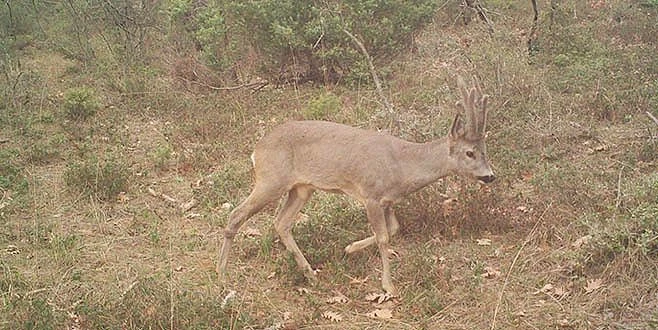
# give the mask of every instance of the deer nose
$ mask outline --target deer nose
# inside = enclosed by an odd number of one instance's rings
[[[485,183],[490,183],[494,181],[495,180],[495,176],[493,175],[489,175],[485,176],[481,176],[477,177],[478,180]]]

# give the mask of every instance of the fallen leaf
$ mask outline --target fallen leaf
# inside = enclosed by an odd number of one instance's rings
[[[296,219],[296,223],[300,224],[307,223],[309,220],[309,216],[305,214],[300,212],[297,216]]]
[[[196,199],[193,198],[187,202],[180,205],[180,210],[181,208],[182,212],[186,212],[193,208],[197,203]]]
[[[325,311],[320,315],[324,318],[334,322],[341,322],[343,319],[342,315],[336,312],[329,311]]]
[[[365,277],[361,279],[359,278],[354,278],[350,277],[350,279],[351,279],[349,283],[350,285],[363,284],[367,282],[368,280],[368,276]]]
[[[193,213],[188,213],[186,216],[186,217],[191,219],[194,218],[201,217],[202,215],[198,213],[195,213],[191,212]]]
[[[490,266],[486,266],[484,269],[484,272],[483,277],[486,278],[492,278],[499,277],[501,274],[501,272]]]
[[[521,310],[521,311],[516,312],[512,315],[519,317],[525,317],[527,315],[525,311]]]
[[[387,294],[389,293],[371,293],[367,295],[366,294],[365,300],[371,302],[375,302],[378,304],[382,304],[382,303],[392,299],[393,297],[394,296]]]
[[[340,303],[341,304],[345,304],[349,302],[349,299],[345,296],[341,294],[338,295],[330,298],[329,298],[325,301],[329,304],[336,304]]]
[[[271,279],[275,277],[276,276],[276,272],[271,272],[267,277],[267,279]]]
[[[157,193],[153,188],[149,187],[148,186],[147,191],[148,193],[153,196],[156,197],[159,195]]]
[[[163,199],[173,204],[176,204],[177,202],[178,201],[174,198],[170,196],[163,193],[163,194],[160,195]]]
[[[599,145],[594,148],[594,151],[599,152],[604,151],[608,149],[607,145]]]
[[[246,228],[244,231],[244,235],[248,237],[261,237],[262,235],[262,234],[259,229],[253,228]]]
[[[224,308],[231,300],[235,298],[236,294],[236,291],[232,290],[230,290],[226,296],[223,299],[220,305],[220,308]]]
[[[297,291],[300,295],[309,294],[310,291],[306,288],[302,287],[298,288],[297,287]]]
[[[481,246],[490,246],[491,244],[491,240],[489,239],[484,238],[482,239],[478,239],[476,240],[478,245]]]
[[[129,201],[129,199],[126,192],[120,192],[118,196],[117,197],[117,201],[120,202],[125,202]]]
[[[174,271],[179,272],[183,271],[184,269],[184,267],[182,266],[176,266],[178,267],[174,268]]]
[[[233,208],[233,204],[228,202],[226,202],[222,204],[221,208],[224,210],[228,210],[232,208]]]
[[[584,236],[579,238],[571,244],[572,247],[579,248],[584,245],[585,245],[589,242],[592,237],[591,235],[586,235]]]
[[[366,314],[366,316],[374,318],[386,319],[390,319],[393,317],[392,312],[392,310],[388,309],[377,309],[373,311]]]
[[[557,298],[560,298],[567,295],[568,293],[568,291],[562,286],[557,286],[559,287],[555,287],[553,291],[553,296]]]
[[[9,244],[5,250],[6,253],[11,255],[15,255],[20,254],[20,251],[18,247],[10,244],[10,246]]]
[[[528,208],[525,206],[520,206],[516,207],[516,210],[521,212],[524,213],[528,212]]]
[[[549,284],[544,285],[542,288],[534,292],[533,294],[536,295],[540,293],[549,293],[553,290],[554,286],[553,285],[549,283]]]
[[[526,172],[521,174],[521,178],[526,181],[530,181],[533,177],[533,173],[531,172]]]
[[[603,287],[604,286],[603,283],[602,279],[594,279],[592,280],[588,280],[587,283],[584,288],[586,292],[588,294],[593,292]]]

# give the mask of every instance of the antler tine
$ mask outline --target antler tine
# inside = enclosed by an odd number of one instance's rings
[[[475,79],[475,85],[478,91],[479,96],[478,107],[478,113],[476,117],[478,118],[478,133],[481,138],[485,137],[486,131],[486,125],[488,109],[487,108],[488,99],[488,95],[482,93],[481,86],[479,80]]]
[[[476,93],[474,105],[477,105],[477,108],[474,107],[474,118],[476,118],[477,126],[476,132],[479,137],[484,137],[485,135],[487,114],[487,107],[488,95],[482,93],[480,82],[477,78],[474,78],[473,88]]]
[[[462,77],[457,75],[457,80],[460,91],[462,95],[462,101],[458,102],[462,107],[464,111],[465,123],[466,130],[465,134],[468,139],[476,139],[479,137],[478,122],[479,121],[476,106],[480,101],[479,87],[475,87],[468,89]]]
[[[488,109],[487,110],[488,96],[486,94],[481,97],[480,116],[479,132],[481,136],[481,137],[485,137],[486,133],[486,125]]]

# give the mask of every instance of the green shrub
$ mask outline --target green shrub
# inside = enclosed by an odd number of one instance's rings
[[[97,160],[96,156],[85,160],[70,163],[64,173],[64,180],[67,186],[84,194],[103,200],[110,200],[114,198],[121,192],[126,190],[128,186],[129,172],[127,167],[122,163],[114,159]]]
[[[19,160],[20,152],[15,149],[0,149],[0,198],[3,192],[12,198],[3,198],[0,202],[0,219],[10,214],[15,210],[24,209],[29,199],[29,182],[24,173],[24,169]]]
[[[339,111],[341,105],[338,97],[331,93],[324,93],[311,100],[308,106],[305,110],[303,115],[305,119],[320,120],[324,120],[331,119],[330,117]]]
[[[95,95],[94,91],[90,88],[86,87],[82,87],[78,88],[74,88],[67,90],[64,94],[64,102],[63,106],[68,118],[75,120],[83,120],[94,115],[100,107],[100,103]]]
[[[153,160],[155,168],[159,170],[165,170],[172,159],[174,155],[174,152],[169,144],[159,144],[151,154],[151,157]]]
[[[436,1],[422,0],[410,1],[390,0],[370,1],[352,0],[337,2],[327,2],[296,0],[262,0],[243,2],[210,1],[207,5],[195,6],[186,1],[179,0],[170,2],[168,12],[172,22],[188,31],[213,64],[221,64],[224,68],[239,60],[245,52],[238,48],[256,47],[262,58],[261,69],[280,78],[291,73],[297,78],[318,81],[334,81],[341,78],[352,79],[370,79],[363,56],[344,30],[349,31],[360,38],[373,58],[382,58],[412,45],[414,33],[431,20],[437,7]]]

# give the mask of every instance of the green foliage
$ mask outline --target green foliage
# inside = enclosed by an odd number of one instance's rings
[[[264,55],[263,69],[274,75],[297,74],[299,78],[318,81],[336,80],[341,78],[354,79],[369,79],[364,59],[344,30],[348,30],[359,37],[373,57],[384,57],[412,45],[414,34],[431,19],[436,9],[436,2],[427,0],[405,1],[395,0],[326,2],[295,0],[263,0],[244,2],[210,1],[205,7],[196,8],[187,1],[170,1],[167,11],[172,21],[185,26],[192,34],[212,63],[226,66],[238,60],[241,55],[237,48],[250,46],[257,47],[260,54]],[[196,17],[191,24],[187,17]],[[290,72],[293,65],[296,72]]]
[[[100,107],[100,103],[95,95],[93,89],[86,87],[80,87],[78,88],[74,88],[67,90],[64,94],[64,100],[63,107],[68,118],[75,120],[84,120],[94,115]]]
[[[335,95],[329,92],[327,92],[319,95],[315,98],[310,101],[308,106],[305,110],[303,114],[305,119],[318,120],[329,120],[335,114],[339,111],[341,106],[339,98]]]
[[[29,183],[24,173],[23,167],[19,161],[19,151],[14,149],[0,149],[0,191],[6,195],[0,194],[0,207],[0,219],[25,205],[27,201],[29,189]]]
[[[209,6],[199,12],[198,25],[195,35],[196,39],[200,44],[204,45],[203,49],[203,53],[208,61],[212,64],[220,68],[224,68],[230,65],[230,61],[234,59],[230,54],[230,47],[226,41],[228,29],[225,17],[224,12],[221,8],[214,6]]]
[[[60,147],[66,142],[66,138],[62,134],[58,134],[44,140],[36,141],[29,149],[27,154],[27,158],[31,163],[36,164],[47,164],[57,159],[60,155]]]
[[[171,21],[175,21],[183,19],[189,12],[191,10],[192,2],[191,0],[170,0],[166,6],[164,11]]]
[[[157,169],[162,170],[166,169],[167,165],[173,156],[173,150],[169,144],[159,144],[156,148],[151,154],[151,158],[152,158]]]
[[[64,180],[67,186],[84,194],[108,201],[116,197],[120,192],[124,191],[128,188],[129,170],[126,165],[115,159],[110,158],[99,161],[95,156],[81,161],[69,163],[64,173]]]
[[[211,175],[212,185],[210,185],[209,191],[200,192],[200,198],[210,207],[216,207],[220,206],[224,203],[228,202],[235,206],[246,197],[245,193],[248,193],[251,170],[245,170],[237,165],[225,167],[217,172]]]

